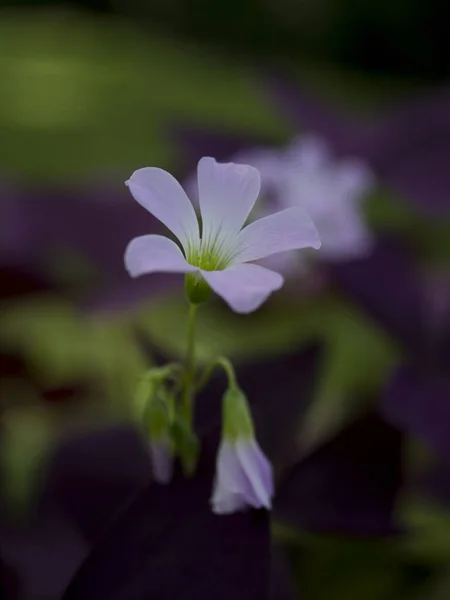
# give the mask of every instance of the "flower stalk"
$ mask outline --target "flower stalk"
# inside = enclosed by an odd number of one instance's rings
[[[182,396],[182,403],[181,407],[182,413],[188,425],[192,426],[193,414],[194,386],[195,372],[195,325],[197,306],[196,304],[190,303],[189,308],[187,332],[187,349],[185,363],[185,375]]]

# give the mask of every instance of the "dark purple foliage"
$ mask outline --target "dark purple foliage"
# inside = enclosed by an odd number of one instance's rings
[[[379,239],[371,255],[364,259],[327,265],[330,277],[350,300],[361,306],[411,353],[422,353],[427,334],[425,321],[426,309],[422,283],[405,250],[391,240]]]
[[[121,426],[76,436],[60,445],[51,463],[41,503],[43,509],[53,506],[75,525],[80,534],[91,543],[102,536],[116,516],[151,479],[151,471],[149,455],[143,441],[134,428]]]
[[[400,107],[392,114],[387,116],[381,124],[377,138],[370,152],[370,160],[373,167],[383,182],[399,192],[405,199],[409,199],[417,208],[434,214],[450,216],[450,171],[448,167],[450,160],[450,87],[444,87],[431,94],[423,94],[409,103]]]
[[[290,79],[279,74],[263,75],[264,92],[276,109],[284,115],[297,131],[314,131],[328,139],[337,155],[355,155],[367,160],[382,183],[397,191],[403,199],[424,213],[442,215],[450,215],[450,172],[448,168],[450,160],[450,87],[443,87],[432,93],[424,94],[400,106],[383,117],[366,123],[357,122],[326,105]]]
[[[47,273],[47,278],[66,288],[67,293],[88,310],[105,311],[124,309],[143,301],[175,282],[177,278],[173,276],[160,275],[133,280],[127,275],[123,262],[124,249],[132,238],[143,234],[163,232],[161,224],[132,199],[123,181],[114,183],[97,181],[78,185],[56,186],[17,190],[11,186],[0,189],[0,214],[2,218],[2,238],[0,242],[0,266],[25,270],[31,273]],[[73,258],[82,261],[88,269],[71,272],[71,262]],[[62,279],[58,268],[64,270]]]
[[[450,461],[450,378],[446,377],[431,376],[428,372],[423,373],[416,365],[410,365],[399,368],[390,381],[382,401],[382,412],[390,422],[405,431],[423,440],[445,458]]]
[[[268,598],[270,557],[269,520],[267,511],[250,511],[229,516],[218,517],[211,512],[209,502],[213,481],[218,435],[217,431],[203,440],[200,464],[194,479],[186,479],[178,473],[168,486],[152,484],[134,501],[95,549],[64,596],[65,600],[108,598],[112,600],[181,599],[227,599],[263,600]]]
[[[450,89],[445,87],[400,106],[384,116],[370,121],[357,120],[346,115],[342,111],[331,106],[289,78],[278,73],[271,72],[262,75],[260,85],[262,92],[292,126],[292,137],[299,133],[313,133],[323,136],[330,144],[336,156],[341,157],[355,156],[366,160],[382,183],[398,193],[404,201],[425,214],[438,215],[450,215],[450,171],[448,167],[450,159]],[[178,124],[174,127],[175,139],[181,145],[181,165],[192,170],[201,156],[211,155],[221,160],[229,159],[237,152],[245,148],[272,145],[272,140],[217,131],[213,135],[204,129]]]
[[[16,212],[20,212],[20,218],[14,219],[12,214],[6,212],[10,219],[4,225],[11,238],[15,227],[27,230],[25,235],[15,234],[15,238],[23,240],[23,246],[16,250],[28,264],[36,264],[37,260],[51,256],[62,249],[71,249],[90,262],[106,276],[123,276],[123,254],[125,246],[133,236],[147,233],[155,228],[156,220],[131,199],[123,182],[113,185],[107,182],[103,184],[95,182],[90,184],[50,186],[23,190],[12,199],[8,194],[1,203],[7,207],[14,206]]]
[[[3,591],[5,600],[59,600],[75,571],[86,556],[88,551],[87,544],[71,522],[56,513],[45,513],[23,525],[2,524],[0,532],[0,550],[4,562],[3,567],[4,587]]]
[[[294,600],[299,597],[296,592],[295,585],[292,574],[292,570],[285,553],[283,549],[276,544],[272,544],[270,580],[270,600]]]
[[[293,129],[293,135],[310,132],[324,137],[330,144],[337,156],[355,155],[365,159],[367,150],[370,145],[372,136],[367,126],[346,115],[323,100],[292,81],[290,77],[273,72],[262,74],[260,85],[262,93],[271,103],[277,111],[285,117]]]
[[[369,414],[357,420],[345,428],[334,438],[300,461],[287,474],[279,486],[274,507],[275,515],[283,521],[311,531],[361,536],[392,535],[399,531],[393,512],[397,495],[402,481],[401,456],[402,437],[399,431],[375,414]]]
[[[243,149],[264,146],[268,145],[268,140],[259,137],[255,135],[243,135],[239,133],[231,133],[226,131],[220,132],[217,130],[211,131],[207,129],[195,127],[181,123],[176,123],[171,126],[171,133],[174,140],[178,147],[178,153],[180,169],[182,176],[186,177],[195,172],[198,161],[205,156],[213,156],[217,160],[223,162],[232,159],[234,155]]]

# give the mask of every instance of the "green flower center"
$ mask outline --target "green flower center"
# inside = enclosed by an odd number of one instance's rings
[[[221,242],[216,239],[212,242],[207,243],[201,242],[200,248],[188,248],[187,254],[186,258],[190,264],[204,270],[210,271],[223,270],[227,268],[232,260],[233,256],[233,252],[226,248],[224,241]]]

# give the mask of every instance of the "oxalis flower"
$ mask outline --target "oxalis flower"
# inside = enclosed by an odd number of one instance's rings
[[[181,243],[182,248],[165,236],[147,235],[135,238],[129,244],[125,253],[125,266],[132,277],[158,272],[187,273],[186,284],[189,299],[194,302],[205,300],[210,288],[223,298],[233,310],[239,313],[248,313],[258,308],[271,293],[282,286],[283,278],[280,274],[250,262],[284,251],[310,247],[318,249],[321,244],[315,225],[302,207],[296,206],[258,220],[243,227],[260,193],[260,174],[255,167],[231,163],[219,164],[213,158],[205,157],[198,162],[198,176],[199,201],[202,224],[201,229],[193,206],[180,184],[167,172],[158,168],[143,168],[136,171],[126,183],[135,200],[169,228]]]
[[[252,420],[246,399],[241,390],[232,387],[226,392],[223,402],[223,431],[222,440],[219,448],[214,486],[211,502],[213,512],[217,514],[228,514],[251,507],[271,509],[271,499],[274,493],[273,472],[270,464],[255,439]]]
[[[262,190],[270,198],[274,198],[277,204],[282,207],[301,205],[311,217],[318,230],[322,245],[319,256],[327,260],[345,260],[367,255],[373,248],[373,236],[364,221],[361,203],[374,184],[374,178],[368,166],[361,160],[354,158],[339,160],[334,159],[326,140],[312,134],[294,140],[288,147],[280,150],[249,150],[238,155],[238,160],[244,160],[259,169],[262,177]]]

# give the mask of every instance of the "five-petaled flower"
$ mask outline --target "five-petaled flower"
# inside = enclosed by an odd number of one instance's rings
[[[135,238],[129,244],[125,253],[125,266],[132,277],[157,272],[186,273],[188,289],[209,287],[224,299],[233,310],[240,313],[248,313],[257,309],[273,292],[282,286],[283,278],[280,274],[250,262],[281,252],[308,247],[318,249],[321,244],[315,225],[304,209],[299,206],[289,208],[244,226],[260,192],[260,174],[255,167],[231,163],[221,164],[206,156],[198,163],[198,178],[199,200],[202,224],[201,232],[194,208],[182,187],[168,172],[158,168],[143,168],[136,171],[126,183],[135,199],[173,232],[181,244],[183,250],[173,241],[161,235],[147,235]]]

